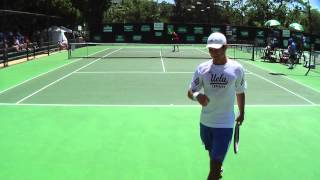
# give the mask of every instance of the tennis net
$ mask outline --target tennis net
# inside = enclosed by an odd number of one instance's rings
[[[211,58],[205,45],[201,44],[178,44],[174,52],[173,44],[123,44],[101,43],[69,43],[69,58],[166,58],[199,59],[206,59]],[[249,44],[229,44],[227,52],[228,57],[234,59],[241,59],[254,60],[254,46]]]

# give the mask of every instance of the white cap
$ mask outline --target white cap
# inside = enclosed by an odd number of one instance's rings
[[[214,33],[213,33],[208,37],[207,44],[207,48],[209,48],[220,49],[222,46],[227,44],[227,42],[226,38],[222,33],[216,32]]]

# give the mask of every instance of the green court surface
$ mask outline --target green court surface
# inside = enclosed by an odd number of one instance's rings
[[[109,50],[98,49],[104,58],[67,59],[67,52],[62,52],[47,57],[0,69],[1,82],[0,87],[0,158],[0,179],[11,180],[99,180],[104,179],[137,180],[151,179],[162,180],[197,180],[206,179],[209,166],[207,153],[201,143],[199,135],[199,114],[202,107],[187,99],[186,94],[193,72],[197,65],[207,59],[177,58],[108,58]],[[299,64],[292,71],[283,65],[257,61],[239,60],[246,70],[246,76],[248,85],[245,122],[241,128],[239,153],[235,156],[231,147],[224,164],[224,179],[229,180],[239,179],[262,180],[298,180],[302,179],[315,180],[320,176],[320,159],[318,155],[320,134],[320,75],[311,71],[308,76],[304,76],[306,69]],[[124,48],[114,53],[126,53]]]

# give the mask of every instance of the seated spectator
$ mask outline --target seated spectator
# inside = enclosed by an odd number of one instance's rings
[[[13,38],[13,45],[12,46],[17,52],[21,50],[21,45],[17,37],[15,35]]]
[[[63,34],[62,39],[61,41],[58,41],[59,49],[61,50],[68,49],[68,41],[65,35],[64,36]]]
[[[289,54],[288,50],[282,50],[280,56],[280,63],[282,63],[286,64],[288,62],[290,54]]]
[[[68,48],[68,43],[65,41],[58,41],[59,49],[59,50],[63,50]]]
[[[17,38],[19,42],[20,50],[26,50],[27,46],[27,44],[26,44],[24,36],[19,32],[16,33],[16,38]]]
[[[270,62],[274,62],[276,61],[275,50],[275,46],[271,43],[269,44],[265,47],[264,57],[262,58],[269,60]]]

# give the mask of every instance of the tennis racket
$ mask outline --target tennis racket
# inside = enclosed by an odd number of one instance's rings
[[[239,139],[240,127],[240,123],[236,122],[234,134],[234,153],[237,154],[239,149]]]

